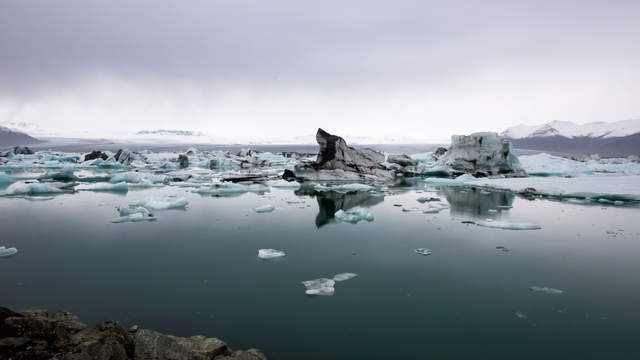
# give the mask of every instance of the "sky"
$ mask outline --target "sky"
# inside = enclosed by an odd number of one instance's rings
[[[336,134],[413,139],[429,142],[445,142],[451,135],[483,131],[499,131],[518,124],[538,124],[560,119],[580,123],[640,118],[640,20],[640,0],[595,1],[587,0],[528,1],[468,0],[463,1],[397,0],[390,1],[218,0],[103,0],[0,0],[0,124],[20,124],[38,133],[62,136],[121,137],[146,129],[175,129],[202,132],[216,139],[238,141],[288,139],[315,133],[318,126]]]

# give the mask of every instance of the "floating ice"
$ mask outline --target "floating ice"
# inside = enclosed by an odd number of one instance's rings
[[[1,172],[0,170],[0,183],[11,183],[15,181],[12,177],[8,175],[4,172]]]
[[[288,181],[281,179],[279,180],[270,180],[265,182],[266,185],[276,188],[291,189],[297,189],[301,187],[301,184],[296,181]]]
[[[118,211],[120,216],[122,217],[134,214],[140,213],[144,215],[149,215],[151,214],[149,210],[143,207],[138,206],[136,207],[129,207],[117,208]]]
[[[37,183],[17,182],[12,184],[5,190],[4,195],[27,195],[44,194],[59,193],[63,191],[59,187],[49,183]]]
[[[151,214],[135,213],[133,213],[133,214],[116,218],[111,221],[113,223],[136,222],[147,221],[154,221],[158,219]]]
[[[285,252],[273,249],[259,249],[258,253],[258,257],[261,259],[271,259],[276,258],[283,257],[287,254]]]
[[[39,177],[38,179],[43,180],[66,181],[72,181],[77,180],[77,177],[74,175],[75,167],[70,165],[66,165],[68,166],[63,167],[59,172],[47,174]]]
[[[438,213],[441,211],[449,208],[449,205],[448,205],[444,203],[437,202],[435,203],[428,203],[426,207],[427,208],[424,208],[422,212],[426,214],[431,214]]]
[[[469,174],[463,174],[453,179],[447,178],[425,178],[424,180],[426,184],[433,185],[460,186],[464,186],[467,182],[472,181],[477,179]]]
[[[475,223],[480,226],[492,228],[497,228],[509,230],[536,230],[541,229],[541,226],[531,223],[521,222],[517,222],[501,221],[495,220],[487,219],[483,221],[476,221]]]
[[[0,257],[9,257],[14,255],[18,252],[17,248],[13,247],[7,248],[4,246],[0,246]]]
[[[335,291],[335,281],[332,279],[322,278],[306,281],[301,282],[307,289],[305,293],[308,295],[312,295],[329,296],[333,295]]]
[[[437,202],[442,201],[438,198],[432,197],[421,197],[416,199],[416,201],[420,203],[433,202]]]
[[[424,248],[418,248],[413,251],[421,255],[427,256],[432,254],[432,251],[430,249]]]
[[[563,290],[547,287],[532,286],[529,288],[531,292],[532,291],[546,293],[546,294],[559,295],[563,293]]]
[[[334,281],[345,281],[353,278],[357,276],[357,274],[353,273],[345,272],[347,273],[342,273],[336,274],[333,278]]]
[[[254,211],[257,213],[266,213],[273,212],[275,209],[276,208],[272,205],[266,204],[268,205],[257,206],[259,207],[254,208]]]
[[[234,196],[250,192],[261,194],[269,191],[269,187],[261,184],[251,184],[247,185],[229,182],[224,182],[220,183],[216,183],[210,186],[202,186],[194,192],[201,194],[204,194],[218,196]]]
[[[369,191],[375,189],[374,187],[366,184],[358,183],[348,183],[350,184],[332,185],[324,185],[318,184],[313,188],[318,191],[327,191],[348,192]]]
[[[161,183],[166,180],[166,176],[147,173],[130,171],[131,172],[127,172],[115,173],[110,180],[111,183],[118,183],[123,182],[135,184],[150,184]]]
[[[96,191],[107,192],[128,192],[129,188],[128,184],[124,182],[114,184],[110,183],[100,183],[84,185],[77,187],[78,190]]]
[[[519,157],[522,166],[529,175],[536,176],[555,176],[578,175],[590,175],[600,173],[617,173],[631,175],[636,175],[640,174],[640,163],[630,161],[627,159],[586,159],[586,161],[577,161],[544,153],[522,156]]]
[[[521,312],[517,312],[516,311],[515,316],[521,319],[528,319],[528,316],[525,314]]]
[[[134,207],[138,206],[143,207],[149,210],[158,210],[181,209],[185,209],[188,204],[188,200],[183,197],[174,197],[167,196],[163,197],[149,197],[137,202],[131,203],[129,207]]]
[[[358,207],[345,211],[341,209],[337,211],[333,216],[340,221],[354,224],[364,220],[370,222],[374,220],[373,215],[364,209],[359,207]]]

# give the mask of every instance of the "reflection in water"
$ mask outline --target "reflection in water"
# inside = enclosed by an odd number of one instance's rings
[[[384,195],[380,194],[373,194],[369,192],[359,192],[343,193],[332,191],[318,192],[311,188],[304,187],[294,192],[298,195],[306,195],[315,196],[318,202],[319,211],[315,219],[315,225],[319,228],[329,223],[334,222],[334,214],[339,210],[347,210],[358,206],[363,207],[368,207],[384,202]]]
[[[463,215],[480,218],[497,217],[501,211],[512,206],[515,196],[512,192],[502,191],[488,191],[476,188],[458,187],[438,187],[438,194],[445,196],[450,206],[450,213],[453,215]]]

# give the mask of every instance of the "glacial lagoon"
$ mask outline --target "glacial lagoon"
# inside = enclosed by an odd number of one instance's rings
[[[378,191],[318,191],[314,188],[286,189],[275,187],[223,197],[196,193],[179,186],[129,188],[128,192],[81,191],[42,196],[0,197],[0,245],[19,249],[16,255],[0,258],[1,304],[15,309],[38,308],[71,311],[90,324],[109,319],[181,336],[200,334],[219,337],[235,348],[258,347],[273,359],[307,359],[490,358],[517,353],[519,358],[551,357],[541,353],[597,355],[601,358],[639,352],[638,336],[640,288],[634,274],[640,273],[640,209],[636,203],[612,204],[522,197],[511,192],[460,186],[430,186],[418,178]],[[152,197],[186,198],[188,205],[182,209],[152,212],[157,221],[111,223],[118,215],[117,208]],[[307,296],[302,281],[332,277],[345,272],[358,276],[336,283],[333,296]],[[486,220],[539,224],[539,230],[509,230],[475,225]],[[351,223],[335,220],[336,211],[363,208],[374,220]],[[417,202],[431,196],[449,207],[438,212],[422,213],[432,202]],[[277,249],[287,255],[267,260],[258,258],[258,249]],[[273,212],[258,212],[256,207],[273,205]],[[420,248],[429,249],[430,255],[415,253]]]

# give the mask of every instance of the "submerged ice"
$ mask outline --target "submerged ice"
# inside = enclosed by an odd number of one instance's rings
[[[334,215],[335,218],[340,221],[343,222],[355,224],[361,221],[365,221],[370,222],[374,220],[373,215],[363,208],[357,207],[347,210],[338,210]]]

